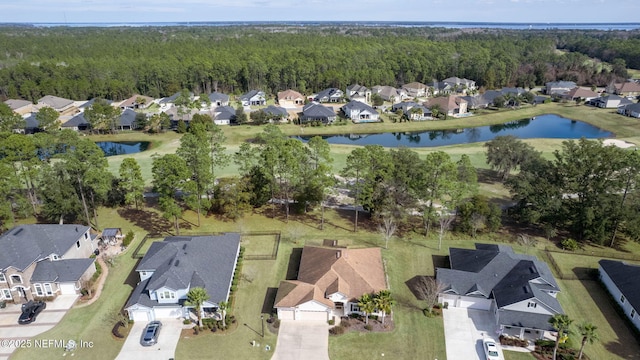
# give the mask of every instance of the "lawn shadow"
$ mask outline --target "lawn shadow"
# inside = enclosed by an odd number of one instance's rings
[[[120,310],[121,313],[124,313],[125,307],[133,293],[137,285],[140,281],[140,276],[136,269],[142,259],[138,259],[125,279],[122,285],[131,286],[130,290],[126,290],[131,292],[127,298],[127,301],[124,302],[121,307]],[[126,256],[128,255],[123,255]]]
[[[502,180],[498,174],[497,171],[489,169],[476,169],[478,181],[480,183],[492,184],[496,183],[500,183],[503,181]]]
[[[449,256],[445,255],[432,255],[433,269],[440,268],[450,268],[450,261]]]
[[[377,226],[371,219],[370,213],[365,211],[358,211],[358,230],[364,230],[372,232],[377,232]],[[351,224],[355,223],[355,210],[339,209],[334,209],[335,212],[342,218],[346,220]],[[353,231],[353,228],[347,229],[340,227],[341,228],[348,231]]]
[[[424,278],[428,278],[428,276],[417,275],[412,278],[406,281],[405,284],[417,300],[425,300],[422,294],[418,289],[420,285],[420,284]]]
[[[158,213],[151,211],[142,209],[138,210],[131,208],[121,208],[116,211],[121,217],[132,222],[136,226],[140,227],[149,233],[160,234],[172,234],[173,227],[170,222],[163,218]]]
[[[279,288],[276,288],[268,287],[266,291],[262,307],[261,313],[264,314],[272,314],[274,310],[274,306],[278,289]]]
[[[291,254],[289,258],[288,266],[286,276],[286,280],[297,280],[299,268],[300,265],[303,248],[293,248]]]
[[[593,268],[585,267],[574,267],[572,270],[573,274],[574,273],[578,280],[594,280],[595,278],[593,273],[597,271]]]
[[[611,341],[607,343],[603,343],[604,347],[611,353],[616,355],[620,358],[634,360],[640,360],[640,343],[634,334],[627,321],[622,318],[615,309],[610,296],[599,282],[594,280],[573,280],[580,281],[587,291],[598,308],[605,318],[616,335],[618,341]]]

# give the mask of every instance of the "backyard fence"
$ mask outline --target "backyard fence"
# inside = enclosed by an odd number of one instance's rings
[[[640,256],[632,254],[621,254],[621,252],[589,250],[581,250],[569,251],[547,246],[544,250],[544,252],[550,265],[559,278],[563,280],[591,280],[594,278],[596,269],[590,268],[586,268],[574,269],[574,273],[565,273],[558,264],[553,256],[553,253],[576,255],[619,260],[634,261],[640,262]]]

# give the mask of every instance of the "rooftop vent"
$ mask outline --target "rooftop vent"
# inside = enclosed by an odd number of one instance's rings
[[[23,228],[20,228],[16,230],[13,235],[16,236],[20,234],[23,230]]]
[[[184,250],[186,250],[187,246],[187,244],[185,243],[182,248]]]
[[[529,290],[527,286],[523,286],[523,290],[525,294],[530,292],[529,291]]]
[[[339,259],[341,257],[342,253],[342,252],[343,251],[340,250],[336,251],[336,259]]]
[[[179,261],[180,261],[178,258],[176,261],[175,259],[174,266],[178,267],[177,266],[179,265]]]

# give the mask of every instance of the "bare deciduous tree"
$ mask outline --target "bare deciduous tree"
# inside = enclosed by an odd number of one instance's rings
[[[434,307],[438,302],[438,294],[442,292],[445,288],[443,284],[434,277],[422,276],[416,284],[414,289],[416,294],[420,300],[424,300],[427,306],[425,310],[431,313]]]
[[[529,249],[534,246],[536,245],[537,241],[536,239],[526,234],[522,233],[519,233],[517,237],[517,242],[525,248],[525,254],[528,254]]]
[[[383,214],[382,213],[381,222],[378,227],[378,228],[385,242],[385,249],[388,249],[388,242],[393,236],[397,228],[397,223],[394,217],[390,212],[387,212]]]
[[[444,235],[446,232],[450,227],[455,217],[452,215],[446,215],[442,214],[439,218],[439,239],[438,248],[440,251],[442,243],[442,242]]]

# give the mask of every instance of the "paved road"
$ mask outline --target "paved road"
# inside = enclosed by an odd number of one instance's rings
[[[43,312],[39,314],[35,322],[25,325],[19,325],[17,321],[21,313],[21,304],[7,304],[6,309],[0,309],[0,341],[2,341],[0,349],[0,360],[7,360],[16,349],[15,344],[21,342],[24,344],[28,340],[53,328],[59,322],[78,299],[78,295],[60,295],[52,302],[48,302],[47,307]]]
[[[328,351],[328,333],[329,327],[327,323],[323,321],[282,320],[279,329],[276,350],[271,360],[329,360]]]
[[[157,344],[153,346],[145,347],[140,344],[142,333],[147,324],[146,322],[135,322],[116,360],[167,360],[175,357],[175,352],[183,326],[181,319],[162,319],[162,327]]]

